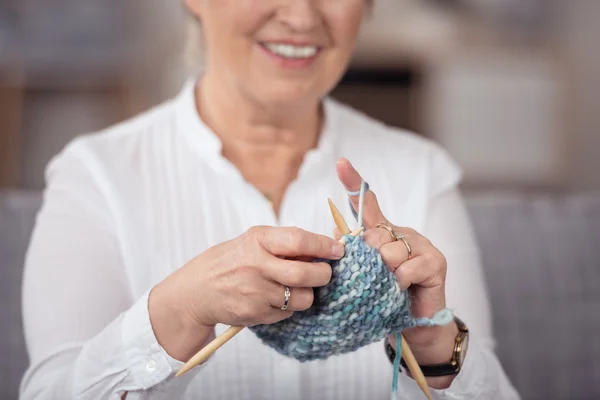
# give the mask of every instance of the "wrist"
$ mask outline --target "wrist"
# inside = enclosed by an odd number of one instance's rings
[[[185,362],[198,351],[205,346],[214,335],[214,325],[204,325],[190,316],[188,312],[183,309],[180,304],[161,283],[154,287],[149,294],[148,307],[152,328],[158,342],[163,348],[172,358]]]
[[[410,347],[419,365],[432,365],[446,363],[451,359],[453,354],[457,336],[459,332],[457,324],[454,321],[449,324],[443,326],[414,328],[406,331],[404,335],[407,343]],[[391,343],[395,345],[395,340],[390,340]]]
[[[430,365],[449,362],[453,355],[456,339],[459,332],[457,325],[454,321],[447,325],[431,328],[436,331],[435,334],[430,337],[428,342],[420,343],[419,342],[415,343],[408,342],[418,363],[421,365]]]

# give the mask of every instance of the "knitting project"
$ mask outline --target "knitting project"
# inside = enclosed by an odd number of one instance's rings
[[[333,271],[331,280],[326,287],[315,289],[315,302],[311,308],[302,312],[295,312],[290,318],[271,325],[258,325],[251,328],[262,341],[284,355],[303,361],[322,359],[335,355],[354,351],[364,346],[411,327],[437,325],[447,318],[448,311],[437,315],[433,319],[413,318],[410,312],[410,299],[407,292],[401,290],[394,276],[382,260],[377,250],[367,245],[361,235],[354,238],[348,234],[345,255],[341,260],[330,263]]]
[[[258,325],[250,328],[263,342],[282,354],[303,361],[325,359],[331,356],[351,352],[369,344],[384,339],[387,335],[399,334],[405,329],[418,326],[427,326],[447,324],[452,321],[452,313],[448,310],[442,310],[432,318],[415,318],[411,315],[410,298],[407,291],[401,290],[394,275],[384,263],[378,251],[367,244],[362,236],[354,237],[346,235],[345,256],[337,261],[329,261],[332,268],[332,278],[328,285],[322,288],[315,289],[315,301],[311,308],[302,312],[296,312],[289,318],[271,325]],[[368,187],[364,182],[360,192],[358,219],[362,224],[362,208],[363,196]]]

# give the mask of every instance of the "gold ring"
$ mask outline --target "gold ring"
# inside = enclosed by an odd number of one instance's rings
[[[398,238],[396,234],[393,229],[393,228],[384,223],[381,223],[376,225],[376,228],[382,228],[386,230],[387,230],[391,237],[394,242],[398,240]]]
[[[405,244],[407,251],[408,255],[408,259],[409,261],[412,257],[412,249],[408,241],[403,234],[399,234],[401,235],[396,235],[396,240],[400,240]]]

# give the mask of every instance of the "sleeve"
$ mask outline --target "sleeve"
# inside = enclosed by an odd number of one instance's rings
[[[110,205],[102,194],[86,161],[87,155],[75,141],[48,165],[46,178],[47,182],[43,205],[39,213],[26,257],[23,285],[23,310],[25,337],[30,360],[30,365],[21,382],[20,394],[23,400],[42,399],[120,399],[127,392],[127,399],[153,398],[153,394],[166,387],[181,391],[199,369],[174,380],[174,372],[183,364],[168,355],[156,340],[150,322],[147,304],[148,292],[138,299],[134,299],[130,290]]]
[[[430,162],[431,173],[430,177],[429,198],[434,200],[440,195],[450,191],[456,188],[462,179],[463,173],[462,169],[444,148],[435,143],[431,143],[432,147]]]
[[[494,352],[495,343],[491,323],[491,310],[478,248],[465,205],[457,187],[460,177],[460,170],[445,152],[434,161],[433,171],[432,192],[424,234],[445,256],[448,264],[446,284],[447,304],[470,328],[470,342],[463,368],[448,389],[435,391],[434,397],[438,399],[518,399],[519,396],[511,384]]]

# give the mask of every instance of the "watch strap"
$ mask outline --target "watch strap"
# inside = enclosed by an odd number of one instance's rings
[[[452,375],[457,374],[460,370],[460,366],[454,362],[449,363],[435,364],[422,366],[420,365],[421,370],[424,376],[429,377],[438,377]],[[400,361],[402,367],[406,370],[408,370],[408,367],[405,362],[403,357]]]

